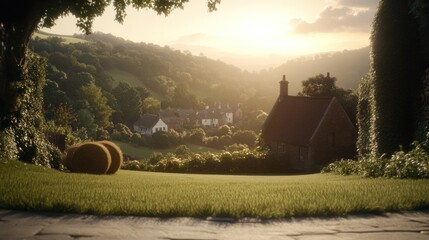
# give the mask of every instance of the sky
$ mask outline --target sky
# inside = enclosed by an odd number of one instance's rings
[[[187,50],[196,55],[202,54],[208,57],[221,60],[235,65],[245,70],[254,71],[279,65],[289,59],[304,55],[323,52],[340,51],[347,49],[354,49],[368,46],[372,22],[379,0],[226,0],[222,0],[216,12],[209,12],[205,0],[190,0],[183,9],[177,9],[168,16],[158,15],[152,10],[136,10],[129,7],[124,23],[120,24],[113,20],[115,15],[113,7],[107,8],[104,14],[96,19],[93,26],[93,31],[108,33],[136,42],[153,43],[162,46],[166,45],[183,51]],[[40,29],[46,32],[65,35],[71,35],[75,33],[81,33],[76,26],[76,20],[72,15],[58,19],[55,26],[50,29]]]

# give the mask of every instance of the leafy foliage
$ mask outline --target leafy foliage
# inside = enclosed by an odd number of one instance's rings
[[[332,97],[332,96],[336,97],[343,107],[352,122],[356,124],[356,113],[357,97],[352,90],[346,90],[342,88],[337,87],[336,84],[337,79],[335,77],[331,77],[328,72],[327,77],[321,74],[311,77],[306,80],[302,82],[302,92],[299,92],[298,95],[309,96],[315,96]]]
[[[408,152],[402,150],[394,152],[389,159],[385,154],[378,158],[374,158],[369,156],[363,157],[358,161],[352,160],[342,160],[332,163],[323,169],[322,172],[339,174],[344,175],[348,175],[352,174],[361,175],[367,177],[376,177],[399,178],[429,178],[429,155],[422,144],[414,143],[413,145],[413,149]]]
[[[179,146],[175,153],[169,153],[164,155],[160,153],[155,153],[147,160],[140,161],[138,165],[138,170],[147,171],[166,172],[189,173],[234,174],[262,174],[285,173],[289,172],[288,166],[285,163],[284,159],[279,159],[265,152],[259,151],[252,151],[245,145],[236,145],[229,148],[232,152],[224,151],[217,153],[208,152],[196,153],[190,153],[183,146]],[[122,169],[136,170],[136,162],[129,162],[125,161]]]
[[[377,117],[376,110],[374,91],[374,79],[371,72],[363,78],[359,86],[358,91],[357,117],[358,135],[357,144],[356,142],[358,157],[363,157],[369,155],[373,156],[377,156],[378,152],[378,139],[375,122]]]
[[[10,127],[2,131],[1,136],[1,142],[0,153],[4,155],[4,159],[15,159],[48,167],[61,167],[58,163],[58,149],[50,145],[46,140],[44,134],[41,130],[45,129],[45,122],[42,109],[43,107],[42,88],[44,84],[44,73],[45,61],[41,58],[36,56],[32,53],[28,53],[29,67],[24,76],[25,80],[20,82],[20,89],[23,93],[21,110],[14,115],[10,120],[12,123]]]
[[[371,65],[374,88],[375,119],[374,124],[374,129],[376,136],[373,137],[377,143],[377,148],[378,154],[392,154],[400,145],[408,147],[417,137],[423,135],[417,133],[418,128],[417,126],[422,113],[421,109],[422,105],[420,97],[423,76],[428,65],[424,58],[424,49],[419,31],[419,24],[417,20],[410,11],[410,3],[413,1],[390,1],[384,0],[380,2],[378,11],[374,20],[372,36],[371,37],[372,46],[371,51]],[[417,139],[419,142],[424,139]],[[397,19],[393,23],[392,19]]]

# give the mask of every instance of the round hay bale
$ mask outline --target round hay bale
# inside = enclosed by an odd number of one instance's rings
[[[111,163],[111,157],[108,149],[99,143],[92,142],[88,142],[81,145],[75,150],[71,163],[71,167],[74,172],[82,173],[101,174],[105,174],[109,168]]]
[[[69,147],[66,151],[65,159],[64,157],[63,160],[63,164],[68,170],[72,171],[71,164],[72,159],[75,152],[80,145],[78,144],[77,144]]]
[[[110,153],[111,159],[111,163],[110,167],[107,171],[106,174],[113,174],[117,172],[121,167],[123,163],[123,154],[120,148],[114,143],[110,141],[100,141],[99,143],[103,144],[109,151]]]

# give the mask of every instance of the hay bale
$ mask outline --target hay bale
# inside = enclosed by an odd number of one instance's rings
[[[111,163],[110,167],[107,171],[106,174],[113,174],[117,172],[121,167],[123,163],[123,154],[120,148],[114,143],[110,141],[100,141],[98,142],[104,145],[109,151],[111,158]]]
[[[71,164],[72,159],[75,152],[80,145],[78,144],[77,144],[69,147],[66,151],[65,159],[64,157],[62,163],[68,170],[72,171]]]
[[[111,164],[111,157],[108,149],[99,143],[92,142],[88,142],[81,145],[75,150],[71,163],[71,167],[74,172],[82,173],[101,174],[105,174],[109,168]]]

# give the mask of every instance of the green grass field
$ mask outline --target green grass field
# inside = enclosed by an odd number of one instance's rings
[[[367,213],[404,210],[429,209],[429,180],[366,179],[352,176],[324,175],[320,174],[296,176],[235,176],[174,174],[128,171],[121,170],[116,175],[93,175],[66,173],[14,161],[2,162],[0,164],[0,209],[10,209],[80,213],[166,217],[188,216],[193,217],[205,217],[210,216],[239,218],[244,217],[277,218],[295,216],[324,216],[342,215],[352,213]]]
[[[155,92],[150,90],[150,88],[147,88],[147,86],[133,74],[119,69],[114,68],[112,69],[107,69],[106,72],[108,74],[113,78],[114,82],[114,86],[117,86],[120,82],[124,82],[129,84],[130,86],[135,87],[143,87],[149,90],[150,94],[157,99],[162,99],[163,97],[159,95],[159,94]]]
[[[72,36],[65,36],[52,34],[48,34],[41,32],[35,32],[32,37],[34,38],[38,37],[42,39],[46,39],[50,37],[57,37],[61,38],[65,40],[64,43],[68,44],[71,43],[83,43],[87,42],[86,40],[78,38],[76,38]]]
[[[176,148],[176,147],[172,148],[162,149],[156,149],[145,147],[139,146],[134,144],[117,141],[114,141],[121,149],[124,153],[136,158],[139,159],[149,158],[154,152],[159,152],[163,154],[170,153],[174,153]],[[187,146],[192,152],[197,153],[210,151],[211,152],[220,152],[220,150],[215,149],[197,145],[193,144],[187,144]]]

